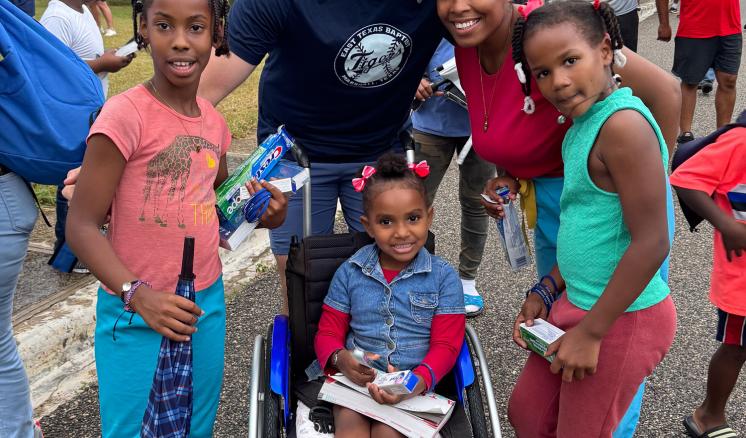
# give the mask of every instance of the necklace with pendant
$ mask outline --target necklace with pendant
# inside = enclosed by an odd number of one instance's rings
[[[480,86],[483,105],[483,132],[486,133],[489,127],[489,112],[491,110],[494,99],[495,90],[497,83],[497,77],[493,83],[490,94],[490,102],[489,107],[487,106],[485,96],[483,80],[483,68],[481,62],[481,56],[479,46],[477,46],[477,59],[480,82]],[[507,54],[507,47],[508,37],[512,34],[508,28],[503,46],[504,46]],[[511,12],[508,21],[508,26],[512,22],[514,9],[509,5]],[[500,28],[505,24],[501,23]]]
[[[159,100],[172,110],[175,114],[181,114],[162,97],[164,96],[161,95],[151,79],[147,83],[155,93]],[[200,132],[199,137],[203,139],[203,126],[204,118],[200,109],[200,117],[199,115],[200,123]],[[187,135],[191,135],[190,134],[180,117],[176,117]],[[201,149],[201,145],[198,143],[196,146],[196,152],[199,153]]]

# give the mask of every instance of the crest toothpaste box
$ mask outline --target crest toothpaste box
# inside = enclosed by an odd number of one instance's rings
[[[535,319],[533,325],[529,327],[524,323],[520,324],[519,328],[522,339],[526,342],[530,350],[535,352],[551,362],[553,361],[554,355],[546,357],[545,354],[549,345],[561,337],[565,332],[548,322],[542,319]]]
[[[377,373],[375,378],[372,383],[376,385],[381,389],[391,394],[398,395],[411,394],[414,390],[418,381],[418,377],[410,370],[387,373]]]

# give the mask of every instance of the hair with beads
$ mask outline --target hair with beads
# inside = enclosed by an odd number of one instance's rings
[[[227,0],[207,0],[212,14],[212,39],[213,43],[218,45],[214,52],[218,56],[229,54],[228,39],[225,31],[227,24],[227,19],[230,6]],[[146,15],[147,11],[152,4],[154,0],[132,0],[132,14],[134,33],[134,37],[139,49],[147,48],[147,43],[139,32],[139,28],[138,15],[140,23],[146,20]]]
[[[531,99],[531,83],[530,70],[527,64],[523,48],[524,41],[540,29],[564,23],[573,23],[590,44],[597,44],[603,41],[604,37],[608,33],[611,40],[611,47],[614,53],[614,63],[610,66],[612,75],[614,64],[622,68],[627,61],[622,51],[623,41],[614,10],[608,3],[597,0],[590,2],[586,0],[569,0],[567,1],[558,1],[536,8],[525,17],[521,16],[516,21],[512,37],[512,56],[515,63],[515,68],[525,96],[524,111],[529,114],[533,112],[534,103]]]
[[[426,189],[422,178],[418,176],[408,165],[406,158],[401,154],[391,153],[387,153],[379,157],[375,165],[375,173],[366,178],[366,183],[362,191],[363,204],[363,208],[365,215],[369,212],[373,201],[379,194],[386,190],[394,187],[415,190],[420,193],[426,206],[429,207]],[[363,168],[357,174],[358,178],[363,176]]]

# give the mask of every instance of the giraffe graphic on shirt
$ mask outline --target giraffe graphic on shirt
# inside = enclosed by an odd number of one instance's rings
[[[172,144],[158,153],[148,162],[146,170],[146,182],[142,192],[144,197],[139,221],[145,222],[145,209],[151,200],[154,222],[163,227],[167,227],[168,223],[163,212],[167,211],[169,203],[173,200],[178,190],[178,200],[177,219],[179,228],[185,228],[183,212],[183,206],[187,182],[190,175],[192,163],[192,152],[199,154],[202,149],[206,149],[215,153],[216,157],[220,157],[220,147],[209,142],[199,136],[177,135]],[[161,199],[161,195],[168,181],[169,186],[165,202]]]

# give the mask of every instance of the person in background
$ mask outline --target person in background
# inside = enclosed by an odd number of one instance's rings
[[[93,71],[100,78],[105,97],[108,91],[108,74],[116,72],[129,65],[135,55],[125,56],[115,56],[115,49],[104,50],[103,39],[89,7],[95,8],[95,1],[83,0],[50,0],[50,1],[40,20],[41,24],[88,64]],[[68,201],[61,194],[64,185],[60,185],[57,190],[56,201],[55,250],[64,242],[65,225],[68,207]],[[89,273],[86,267],[79,263],[72,270],[77,273]]]
[[[30,188],[21,177],[0,165],[0,261],[0,319],[0,437],[42,438],[40,423],[33,420],[33,409],[31,403],[29,382],[13,336],[12,312],[17,283],[26,255],[30,234],[34,227],[38,212]],[[35,9],[34,0],[10,0],[13,4],[30,16],[34,16]]]
[[[112,13],[106,1],[107,0],[92,0],[90,10],[102,34],[107,37],[114,36],[118,34],[114,28],[114,22]],[[100,25],[100,16],[103,15],[107,27]]]
[[[609,0],[608,3],[613,9],[616,15],[620,31],[624,46],[637,53],[638,39],[639,16],[638,14],[639,0]]]
[[[740,0],[710,0],[706,1],[688,0],[681,0],[679,25],[675,39],[675,50],[672,72],[682,80],[680,84],[682,98],[680,122],[680,134],[676,142],[684,143],[694,139],[692,125],[697,97],[697,88],[710,67],[714,69],[718,85],[715,98],[716,124],[720,128],[731,121],[736,97],[736,83],[740,65],[743,42],[741,31]],[[658,40],[669,42],[672,35],[668,11],[668,0],[655,0],[659,19]]]
[[[424,182],[427,190],[428,204],[432,205],[439,186],[454,156],[460,153],[471,132],[467,110],[436,92],[434,96],[430,84],[441,79],[435,68],[454,57],[454,48],[445,38],[438,47],[430,62],[416,94],[416,98],[423,101],[422,105],[412,113],[413,134],[416,145],[416,161],[426,160],[430,166],[431,174]],[[465,308],[467,316],[475,316],[483,311],[484,303],[475,285],[477,272],[482,258],[489,225],[489,218],[481,204],[481,192],[485,182],[495,176],[495,166],[482,159],[472,150],[459,168],[459,197],[461,208],[461,246],[459,258],[459,274],[464,291]]]

